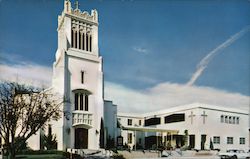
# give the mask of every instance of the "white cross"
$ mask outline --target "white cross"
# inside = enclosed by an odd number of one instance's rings
[[[204,113],[200,115],[203,117],[203,124],[205,124],[205,119],[207,116],[205,113],[205,111],[202,112]]]
[[[193,111],[191,111],[191,115],[188,116],[191,118],[191,124],[193,124],[193,117],[195,117],[195,114],[194,116]]]
[[[78,0],[75,2],[75,6],[77,10],[79,9],[79,5],[80,5],[78,1]]]

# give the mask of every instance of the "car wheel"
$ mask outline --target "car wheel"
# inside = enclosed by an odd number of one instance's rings
[[[230,158],[233,159],[237,159],[237,157],[238,156],[234,155]]]
[[[223,155],[219,157],[221,158],[219,159],[228,159],[229,157],[225,155]]]

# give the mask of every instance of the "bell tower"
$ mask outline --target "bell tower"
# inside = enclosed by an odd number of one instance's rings
[[[90,14],[88,12],[80,10],[78,1],[77,0],[73,9],[70,0],[64,0],[64,8],[61,15],[58,16],[58,48],[56,52],[56,59],[53,65],[53,77],[52,84],[53,90],[63,98],[63,103],[61,108],[63,115],[61,119],[55,123],[55,130],[58,142],[58,150],[75,149],[99,149],[102,136],[101,132],[102,132],[101,122],[103,118],[103,81],[102,58],[99,54],[98,43],[98,14],[96,10],[92,10]]]
[[[90,53],[94,55],[99,56],[98,49],[98,14],[96,10],[92,10],[90,15],[88,12],[84,11],[82,12],[79,8],[79,3],[77,0],[75,4],[75,9],[71,9],[71,3],[69,0],[65,0],[64,3],[64,9],[62,13],[58,18],[58,48],[63,49],[73,48],[78,50],[83,51],[86,53]]]

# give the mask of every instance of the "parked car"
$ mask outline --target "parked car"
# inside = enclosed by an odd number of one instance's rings
[[[229,149],[231,150],[227,150],[227,152],[222,153],[224,152],[219,153],[220,158],[223,159],[250,159],[250,153],[248,152],[244,152],[244,150]]]

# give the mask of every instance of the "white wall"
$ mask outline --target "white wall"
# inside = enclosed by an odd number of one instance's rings
[[[106,131],[106,138],[107,140],[109,136],[114,139],[115,143],[116,146],[117,134],[117,106],[112,103],[112,101],[104,101],[104,123]]]
[[[245,114],[240,111],[239,112],[230,110],[223,109],[219,110],[209,106],[203,107],[198,107],[200,106],[182,109],[172,109],[175,111],[161,113],[161,110],[156,113],[152,112],[147,114],[143,117],[149,118],[154,116],[161,117],[161,124],[156,126],[150,126],[152,127],[156,127],[160,129],[173,130],[178,130],[180,135],[184,135],[184,131],[187,130],[189,135],[195,135],[195,149],[201,149],[201,135],[203,134],[207,135],[206,138],[205,148],[209,150],[210,142],[210,137],[213,141],[213,136],[220,136],[220,144],[213,144],[215,148],[221,149],[221,151],[225,151],[228,149],[242,149],[247,151],[249,143],[248,114]],[[179,122],[170,123],[164,124],[164,117],[168,115],[175,114],[179,113],[185,113],[185,121]],[[220,119],[221,115],[234,116],[241,118],[239,124],[231,124],[221,123]],[[118,118],[121,118],[122,125],[127,126],[127,118],[133,119],[133,126],[138,117],[142,118],[143,114],[137,116],[131,116],[128,114],[126,115],[118,115]],[[227,137],[234,137],[234,144],[227,144]],[[239,137],[244,137],[246,142],[243,146],[239,144]],[[124,138],[124,142],[127,141],[127,132],[125,131],[121,134]],[[155,135],[155,133],[149,132],[145,132],[145,136]],[[203,123],[203,119],[202,115],[204,111],[207,116],[205,118],[205,124]],[[191,123],[191,119],[190,115],[192,111],[195,116],[193,118],[193,123]]]

